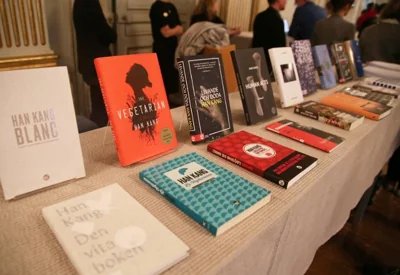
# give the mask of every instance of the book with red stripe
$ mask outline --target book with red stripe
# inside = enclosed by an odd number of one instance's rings
[[[317,159],[308,155],[302,153],[265,139],[245,131],[241,131],[215,141],[208,145],[207,150],[212,153],[260,176],[287,189],[295,183],[317,165]]]
[[[312,127],[308,127],[297,123],[293,121],[285,119],[271,124],[266,126],[266,129],[273,132],[300,142],[326,152],[331,152],[344,142],[344,138],[328,133]]]

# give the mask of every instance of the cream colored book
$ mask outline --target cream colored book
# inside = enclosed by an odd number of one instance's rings
[[[85,176],[85,171],[70,86],[67,68],[63,67],[46,68],[0,72],[0,119],[1,131],[0,154],[0,178],[5,198],[10,199],[23,194],[69,180]]]
[[[113,184],[108,186],[75,198],[47,207],[42,210],[45,219],[74,266],[80,275],[124,275],[159,274],[188,256],[189,247],[169,230],[118,184]]]

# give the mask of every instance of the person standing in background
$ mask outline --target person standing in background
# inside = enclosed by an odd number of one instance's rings
[[[333,8],[333,14],[329,18],[318,21],[315,26],[314,31],[311,42],[313,46],[318,45],[328,45],[349,40],[354,40],[356,31],[354,24],[347,21],[344,18],[350,10],[353,4],[353,0],[331,0],[332,10]]]
[[[364,22],[365,21],[371,18],[375,18],[377,14],[376,10],[375,9],[375,4],[373,3],[369,3],[367,6],[367,10],[363,13],[362,13],[358,19],[356,24],[357,30],[357,31],[361,31],[360,30]]]
[[[253,37],[252,46],[253,48],[262,47],[264,50],[269,72],[272,73],[272,68],[268,50],[272,48],[281,47],[286,47],[286,37],[284,27],[284,22],[279,12],[284,10],[286,5],[286,0],[268,0],[269,6],[266,10],[258,14],[255,19],[253,27]]]
[[[75,0],[73,8],[73,19],[75,30],[77,43],[78,69],[82,76],[86,84],[90,86],[91,106],[92,109],[90,118],[100,127],[105,127],[108,123],[108,117],[94,65],[94,59],[100,57],[111,56],[110,45],[116,42],[117,36],[114,30],[108,24],[102,11],[99,0]]]
[[[194,11],[192,16],[191,17],[190,25],[192,25],[198,22],[202,22],[206,21],[211,22],[217,24],[225,24],[224,22],[217,14],[219,4],[218,0],[199,0]],[[237,35],[241,33],[241,29],[238,27],[234,28],[228,28],[228,32],[230,36],[235,35]]]
[[[296,40],[304,40],[306,39],[311,40],[315,25],[318,21],[327,17],[327,11],[310,0],[294,0],[297,7],[293,16],[292,23],[289,31],[289,35]]]
[[[172,94],[179,92],[179,84],[178,73],[175,67],[175,53],[178,43],[178,38],[183,32],[183,28],[176,7],[168,0],[157,0],[152,4],[149,15],[151,22],[153,41],[153,51],[157,54],[163,79],[165,87],[168,97]]]

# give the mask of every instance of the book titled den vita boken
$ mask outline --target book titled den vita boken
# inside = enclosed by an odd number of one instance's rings
[[[179,58],[178,63],[179,79],[187,117],[192,144],[213,140],[233,132],[233,125],[223,66],[220,54]]]
[[[157,191],[182,211],[214,235],[217,236],[236,225],[268,203],[270,199],[270,191],[258,186],[224,168],[201,156],[196,153],[191,153],[170,160],[144,170],[139,173],[141,180]]]
[[[100,189],[47,207],[42,210],[44,218],[79,274],[84,275],[96,275],[100,274],[117,275],[140,274],[159,274],[188,256],[189,247],[185,244],[159,221],[118,184],[113,184]]]
[[[108,115],[109,120],[114,137],[121,165],[125,166],[150,159],[168,152],[176,148],[178,144],[170,110],[158,61],[157,55],[153,53],[147,54],[139,54],[98,58],[94,61]]]
[[[285,188],[289,188],[308,172],[315,167],[317,163],[317,159],[308,155],[302,153],[278,144],[255,135],[245,131],[241,131],[218,140],[208,145],[207,150],[216,155],[248,170],[264,178]]]
[[[277,111],[270,80],[264,52],[262,48],[254,48],[250,49],[242,49],[231,52],[232,59],[234,66],[246,120],[247,125],[251,125],[276,116],[277,115]]]

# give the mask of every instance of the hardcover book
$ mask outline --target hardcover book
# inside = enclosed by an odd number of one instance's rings
[[[363,116],[348,112],[326,105],[313,101],[308,101],[303,103],[302,103],[295,106],[294,111],[297,114],[332,125],[345,130],[349,131],[354,129],[363,123],[364,120]]]
[[[382,78],[376,77],[368,77],[364,79],[364,82],[370,85],[372,85],[384,88],[395,90],[399,92],[400,94],[400,82],[393,81]]]
[[[156,53],[136,54],[131,55],[96,58],[94,61],[109,119],[121,165],[125,166],[142,161],[148,160],[174,150],[178,144],[166,93]]]
[[[349,61],[345,51],[344,44],[345,43],[336,43],[331,45],[331,54],[333,62],[336,66],[337,76],[340,83],[343,83],[352,80],[352,76]]]
[[[73,179],[84,177],[85,171],[70,85],[67,68],[62,66],[52,68],[46,68],[0,72],[1,91],[0,96],[0,124],[2,128],[0,148],[0,177],[4,195],[6,200],[36,190]]]
[[[312,47],[312,51],[315,67],[318,73],[320,80],[321,87],[324,89],[328,89],[333,87],[337,85],[336,79],[330,56],[328,49],[326,45],[320,45]]]
[[[207,150],[216,155],[248,170],[264,178],[285,188],[289,188],[308,172],[315,167],[317,163],[317,159],[302,153],[265,139],[245,131],[240,131],[216,141],[208,145]]]
[[[315,78],[315,70],[313,58],[312,53],[310,40],[294,40],[291,45],[293,52],[297,69],[298,71],[301,88],[304,95],[308,95],[317,91],[317,86]]]
[[[328,153],[331,152],[344,142],[344,138],[325,132],[315,128],[302,125],[290,120],[284,119],[266,126],[266,129],[270,131],[289,138],[313,147]]]
[[[47,207],[42,210],[44,218],[79,274],[86,275],[108,274],[112,275],[135,274],[159,274],[188,256],[189,247],[185,244],[169,230],[118,184],[113,184],[86,194]]]
[[[251,125],[256,123],[276,116],[277,112],[267,66],[263,49],[259,48],[253,49],[244,49],[232,51],[231,54],[235,70],[242,102],[245,114],[247,125]]]
[[[352,96],[342,93],[335,93],[331,95],[321,99],[321,103],[350,112],[352,112],[364,116],[369,119],[374,120],[379,120],[385,117],[390,114],[392,107],[384,105],[379,103],[356,97]]]
[[[303,95],[300,84],[299,77],[294,58],[292,50],[290,47],[285,47],[283,48],[275,48],[269,49],[269,55],[271,60],[271,64],[274,72],[275,79],[278,84],[278,88],[281,104],[283,108],[292,106],[299,103],[303,101]]]
[[[358,42],[355,40],[344,41],[344,46],[349,62],[349,64],[353,80],[364,76],[364,72],[361,58],[360,51],[358,46]]]
[[[372,101],[377,102],[381,104],[393,107],[394,104],[396,99],[395,96],[382,93],[375,91],[368,91],[359,89],[352,87],[354,88],[349,87],[339,91],[337,92],[342,93],[349,95],[361,98]]]
[[[140,172],[140,176],[141,180],[153,188],[181,210],[214,235],[218,236],[246,218],[270,201],[270,191],[258,186],[203,157],[195,153],[190,153],[152,167]]]
[[[213,140],[233,132],[233,124],[232,120],[228,93],[226,87],[223,65],[220,54],[213,55],[185,57],[178,59],[178,66],[179,76],[188,122],[192,144]]]

